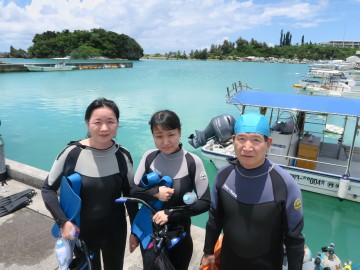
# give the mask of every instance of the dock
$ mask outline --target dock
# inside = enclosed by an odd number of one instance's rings
[[[81,70],[102,69],[126,68],[132,68],[133,66],[133,62],[117,61],[102,61],[94,62],[80,61],[78,62],[70,62],[66,63],[69,65],[76,66],[77,67],[73,69],[75,70]],[[20,64],[10,63],[0,63],[0,73],[11,72],[28,72],[27,68],[25,67],[25,63],[18,63]],[[41,66],[54,66],[55,63],[26,63],[26,64],[30,65]]]

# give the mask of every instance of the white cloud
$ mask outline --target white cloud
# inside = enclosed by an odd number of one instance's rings
[[[47,31],[78,30],[87,30],[98,28],[125,34],[135,39],[144,49],[145,53],[166,52],[175,50],[188,51],[208,47],[212,44],[216,44],[225,37],[234,42],[239,36],[248,36],[262,42],[277,43],[278,35],[269,40],[270,31],[276,35],[283,27],[304,28],[318,27],[326,22],[326,11],[329,6],[329,0],[288,1],[284,0],[264,1],[251,0],[247,1],[235,0],[105,0],[58,0],[54,1],[44,0],[8,1],[0,0],[0,51],[8,51],[10,46],[25,49],[32,45],[32,39],[35,34]]]

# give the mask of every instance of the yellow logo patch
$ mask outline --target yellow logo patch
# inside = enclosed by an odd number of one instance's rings
[[[294,209],[298,211],[302,208],[302,202],[300,198],[297,198],[294,202]]]

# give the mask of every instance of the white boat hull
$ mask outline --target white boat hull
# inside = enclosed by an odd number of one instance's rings
[[[29,71],[42,72],[60,71],[70,71],[76,68],[76,66],[64,65],[46,66],[28,65],[24,65]]]
[[[341,177],[337,175],[329,173],[318,171],[311,170],[300,168],[294,166],[290,166],[279,164],[282,167],[288,171],[294,178],[299,184],[302,190],[313,192],[320,194],[334,197],[338,197],[339,186]],[[213,147],[210,142],[201,148],[202,154],[205,158],[209,159],[215,166],[218,169],[228,163],[227,159],[235,157],[234,154],[230,154],[229,151],[221,153],[218,148],[216,151],[211,150]],[[344,199],[350,200],[351,201],[360,202],[360,183],[359,179],[351,179],[354,181],[350,181],[346,195]],[[271,157],[268,158],[271,160]]]

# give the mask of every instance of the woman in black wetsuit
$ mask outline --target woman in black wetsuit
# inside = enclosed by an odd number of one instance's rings
[[[174,112],[167,110],[163,110],[155,113],[149,122],[154,141],[157,149],[149,150],[143,155],[134,177],[134,184],[131,188],[131,195],[138,198],[148,201],[161,200],[164,204],[163,210],[158,211],[153,217],[153,222],[160,225],[168,224],[169,228],[175,228],[180,225],[184,228],[188,235],[172,248],[168,252],[170,260],[176,270],[187,270],[192,256],[193,246],[190,230],[191,224],[191,217],[208,211],[210,204],[210,193],[206,171],[200,158],[182,148],[180,141],[181,135],[181,126],[179,118]],[[169,176],[173,179],[172,187],[161,186],[157,185],[146,188],[141,187],[140,181],[143,176],[156,170],[162,176]],[[190,191],[195,191],[198,199],[192,207],[178,211],[174,211],[174,208],[185,205],[183,201],[183,195]],[[141,246],[143,255],[148,251]]]
[[[133,163],[129,152],[118,144],[113,141],[118,129],[119,109],[113,101],[101,98],[91,102],[86,111],[85,120],[90,136],[83,140],[72,142],[58,155],[42,187],[42,196],[46,206],[61,229],[61,238],[72,239],[71,233],[74,229],[80,233],[79,237],[86,242],[89,249],[96,255],[92,261],[92,269],[101,270],[100,250],[103,260],[103,270],[116,270],[123,269],[123,264],[127,232],[125,209],[124,204],[115,204],[115,199],[121,196],[129,196],[130,189],[129,181],[133,179]],[[82,185],[80,192],[82,203],[80,218],[81,227],[69,221],[60,206],[56,192],[60,186],[62,177],[71,175],[76,172],[81,175]],[[132,222],[137,212],[137,204],[130,204],[126,206]],[[136,237],[130,234],[130,247],[137,243]]]

